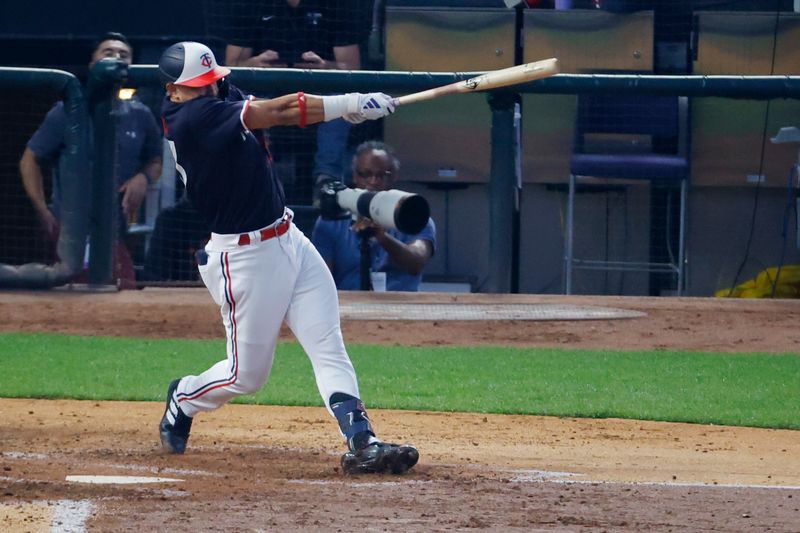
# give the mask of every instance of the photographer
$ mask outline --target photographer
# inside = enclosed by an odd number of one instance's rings
[[[360,258],[359,241],[363,238],[369,240],[370,263],[372,272],[386,272],[386,291],[418,291],[421,278],[421,274],[425,266],[434,253],[436,243],[434,222],[430,218],[422,231],[412,235],[381,227],[368,218],[331,220],[325,220],[320,217],[316,221],[312,235],[312,241],[329,267],[339,290],[358,290],[360,286]],[[358,146],[353,159],[353,171],[352,178],[354,187],[375,192],[390,190],[398,177],[399,163],[391,147],[379,141],[368,141]]]

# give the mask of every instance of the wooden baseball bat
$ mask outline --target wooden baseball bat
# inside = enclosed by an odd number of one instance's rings
[[[446,95],[484,91],[518,84],[555,75],[559,71],[557,58],[551,58],[516,66],[487,72],[478,76],[465,80],[419,92],[406,95],[396,98],[396,105],[404,105],[428,100]]]

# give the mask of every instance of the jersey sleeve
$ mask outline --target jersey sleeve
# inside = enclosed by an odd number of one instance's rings
[[[58,102],[52,107],[39,127],[28,142],[27,147],[33,152],[37,159],[50,160],[54,160],[59,156],[64,144],[64,133],[66,125],[66,115],[61,102]]]

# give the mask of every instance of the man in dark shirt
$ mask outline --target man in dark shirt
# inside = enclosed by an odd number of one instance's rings
[[[225,9],[219,8],[219,16],[215,18],[219,26],[218,32],[226,41],[226,65],[235,66],[274,68],[340,69],[345,70],[359,69],[361,65],[359,44],[365,41],[371,28],[372,0],[345,0],[334,2],[319,0],[268,0],[249,4],[227,5]]]
[[[147,193],[148,184],[161,177],[162,145],[161,131],[148,107],[134,99],[119,100],[119,119],[117,123],[117,135],[116,172],[121,200],[121,211],[125,219],[138,210]],[[54,241],[58,233],[58,222],[61,198],[58,174],[64,143],[66,116],[62,101],[54,105],[28,143],[19,164],[23,185],[35,209],[45,232]],[[101,37],[95,46],[89,68],[102,58],[116,58],[128,64],[132,61],[132,48],[125,37],[118,33],[109,33]],[[45,198],[44,187],[44,168],[53,168],[52,198],[49,205]]]
[[[333,2],[322,0],[268,0],[244,4],[218,3],[212,22],[219,27],[215,30],[227,43],[225,65],[246,67],[357,70],[361,68],[360,44],[368,39],[373,11],[373,0],[341,0]],[[350,160],[347,145],[350,126],[345,120],[335,120],[320,124],[317,130],[313,174],[317,185],[327,181],[344,179]]]
[[[212,233],[207,246],[198,253],[199,272],[213,299],[220,307],[227,335],[227,357],[199,375],[174,380],[168,388],[166,408],[159,427],[162,444],[171,453],[184,453],[194,415],[220,407],[233,397],[258,391],[269,377],[281,326],[285,320],[309,356],[324,404],[337,421],[350,450],[341,457],[344,473],[393,471],[400,474],[418,462],[418,451],[412,446],[385,443],[377,439],[360,398],[355,372],[345,349],[339,321],[337,292],[328,268],[311,243],[292,222],[292,211],[286,208],[282,186],[274,174],[262,130],[277,125],[304,125],[341,118],[354,122],[383,118],[395,110],[392,97],[379,93],[316,97],[299,92],[268,100],[257,100],[226,84],[218,85],[230,71],[217,65],[212,52],[199,42],[182,42],[165,50],[158,67],[168,93],[163,109],[166,136],[175,157],[177,173],[186,186],[186,194]]]

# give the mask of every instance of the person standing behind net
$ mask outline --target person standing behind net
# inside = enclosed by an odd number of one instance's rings
[[[119,100],[117,131],[116,171],[120,196],[120,233],[124,236],[129,216],[137,212],[147,193],[148,184],[160,178],[162,161],[162,145],[161,132],[153,115],[147,106],[135,99]],[[62,102],[58,102],[48,113],[42,123],[29,141],[19,163],[20,173],[25,190],[35,209],[45,234],[55,242],[59,233],[60,198],[59,167],[65,144],[66,113]],[[124,35],[113,31],[101,36],[94,45],[89,66],[90,70],[100,59],[113,58],[130,65],[133,57],[133,49]],[[53,168],[52,202],[48,205],[45,199],[44,172],[46,168]]]
[[[339,0],[334,2],[323,0],[268,0],[263,1],[217,4],[217,16],[212,18],[219,27],[217,31],[226,42],[225,64],[229,66],[276,68],[359,70],[362,66],[360,46],[370,35],[373,0]],[[326,182],[343,179],[349,162],[347,147],[350,124],[343,120],[332,120],[318,126],[313,173],[315,185],[313,189],[315,196],[320,185]]]
[[[166,137],[176,159],[176,168],[190,200],[212,231],[208,245],[197,254],[201,277],[220,309],[227,335],[227,357],[199,375],[173,380],[168,388],[166,409],[159,426],[162,445],[170,453],[184,453],[194,415],[220,407],[233,397],[258,391],[269,378],[281,325],[285,320],[309,356],[323,402],[336,419],[349,447],[341,460],[344,473],[383,472],[403,473],[418,462],[418,451],[412,446],[385,443],[377,439],[360,397],[356,375],[341,335],[337,292],[328,268],[311,243],[292,222],[292,212],[286,208],[282,187],[272,170],[271,159],[260,130],[276,125],[304,125],[341,118],[356,122],[383,118],[395,110],[392,98],[382,93],[311,96],[301,92],[267,100],[247,99],[236,87],[221,83],[230,70],[218,66],[209,47],[195,42],[182,42],[167,48],[159,62],[159,71],[168,93],[162,106]]]

